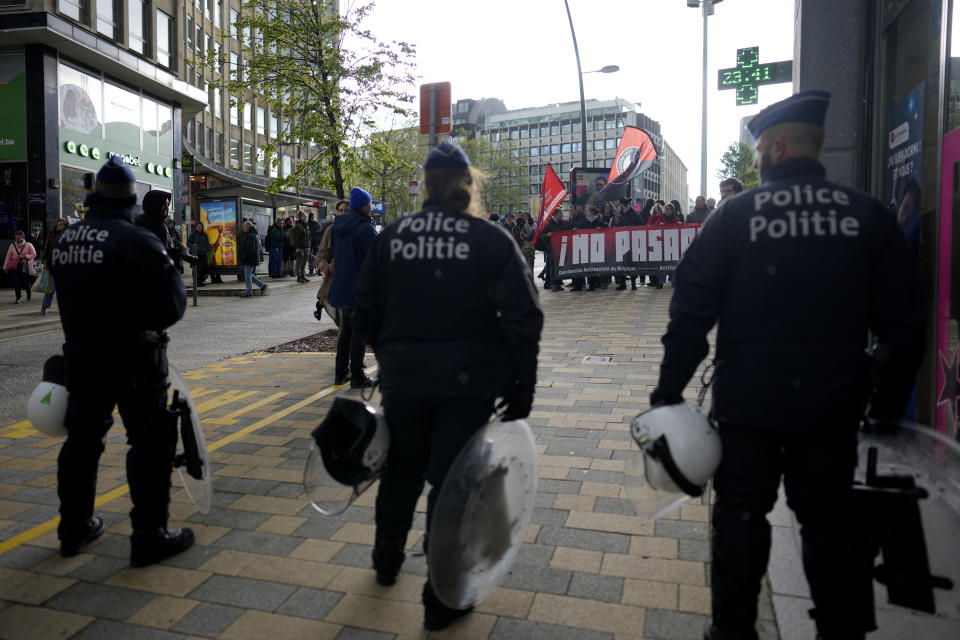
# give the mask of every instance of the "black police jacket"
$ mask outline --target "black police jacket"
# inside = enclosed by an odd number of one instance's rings
[[[471,397],[508,396],[519,390],[533,392],[536,378],[536,362],[543,317],[526,263],[512,237],[502,227],[472,216],[446,211],[437,201],[427,200],[422,211],[391,224],[377,237],[364,262],[356,287],[355,328],[375,350],[380,367],[379,378],[385,393]]]
[[[707,334],[717,323],[716,376],[713,388],[713,415],[718,421],[750,426],[812,426],[854,424],[862,417],[871,386],[871,363],[865,354],[869,331],[889,348],[891,356],[880,370],[880,383],[873,407],[874,415],[895,419],[902,415],[922,357],[924,344],[923,293],[918,271],[896,220],[879,202],[857,191],[826,180],[824,167],[816,159],[790,158],[769,169],[761,187],[741,194],[713,212],[677,268],[668,329],[662,340],[665,348],[657,394],[676,399],[708,351]]]
[[[67,386],[113,383],[134,384],[144,369],[153,367],[157,362],[145,362],[142,356],[149,351],[147,358],[157,359],[155,336],[145,336],[145,332],[155,332],[171,326],[183,316],[186,304],[185,287],[165,248],[154,234],[132,223],[132,207],[91,194],[86,201],[91,206],[82,222],[72,225],[58,235],[51,253],[51,265],[66,343],[64,349],[67,360]]]

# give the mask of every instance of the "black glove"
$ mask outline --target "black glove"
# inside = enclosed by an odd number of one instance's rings
[[[528,416],[532,407],[534,394],[532,390],[517,390],[511,397],[506,397],[495,407],[499,410],[505,408],[502,419],[505,422],[524,418]]]
[[[190,253],[185,249],[180,249],[181,258],[189,264],[192,265],[196,265],[198,262],[198,257]]]
[[[663,391],[659,386],[651,393],[650,400],[651,407],[678,404],[683,402],[683,397],[679,394],[674,394]]]

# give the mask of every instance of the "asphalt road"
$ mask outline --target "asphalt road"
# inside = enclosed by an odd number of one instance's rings
[[[182,371],[192,370],[235,355],[262,349],[335,327],[326,314],[322,323],[313,317],[319,278],[309,284],[249,298],[231,297],[200,297],[198,307],[193,307],[190,298],[184,318],[169,330],[171,339],[168,355],[171,364]],[[41,378],[43,362],[50,356],[60,352],[63,341],[62,331],[58,330],[31,336],[12,338],[0,342],[0,426],[26,419],[26,406],[30,394]],[[116,322],[123,323],[122,309],[117,309]]]

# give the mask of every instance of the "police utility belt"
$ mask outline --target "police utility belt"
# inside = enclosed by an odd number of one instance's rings
[[[94,385],[105,382],[120,388],[131,388],[164,384],[168,373],[166,353],[169,337],[166,331],[144,330],[133,335],[118,338],[107,345],[65,344],[63,350],[66,357],[68,387]]]

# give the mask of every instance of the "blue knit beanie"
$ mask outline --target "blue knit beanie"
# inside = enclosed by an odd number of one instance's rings
[[[357,209],[371,203],[372,199],[371,195],[366,191],[358,187],[355,187],[350,190],[349,202],[351,209]]]
[[[133,173],[120,156],[112,156],[102,167],[96,175],[95,186],[95,192],[105,198],[123,200],[136,197],[136,179]]]

